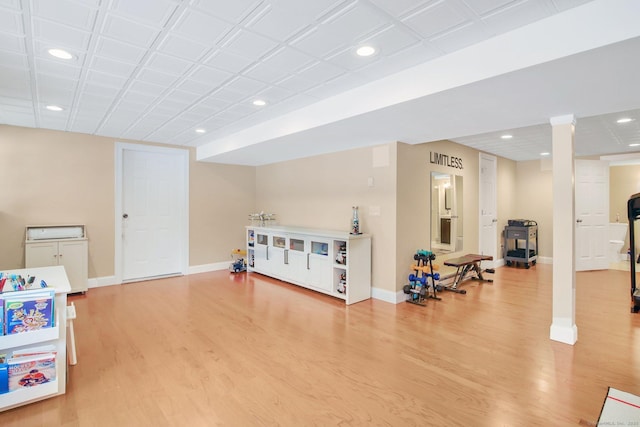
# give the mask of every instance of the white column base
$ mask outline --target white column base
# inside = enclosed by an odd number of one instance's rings
[[[550,328],[550,339],[556,341],[571,345],[573,345],[577,342],[578,336],[578,331],[576,325],[568,326],[564,326],[556,324],[552,324]],[[562,323],[567,323],[563,321]]]

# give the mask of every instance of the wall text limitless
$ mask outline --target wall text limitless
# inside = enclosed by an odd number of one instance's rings
[[[434,152],[430,152],[430,163],[445,166],[459,169],[463,170],[463,162],[461,158],[450,156],[443,154]]]

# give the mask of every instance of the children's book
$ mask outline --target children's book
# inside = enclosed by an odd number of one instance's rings
[[[45,291],[39,290],[37,291],[23,291],[7,293],[3,294],[4,304],[4,315],[5,333],[6,335],[37,330],[54,326],[54,290]]]
[[[8,392],[8,365],[5,363],[0,363],[0,394],[3,394]]]
[[[4,303],[3,296],[4,295],[0,294],[0,336],[5,334],[4,314]]]
[[[11,358],[7,360],[8,370],[8,385],[9,391],[13,391],[31,387],[46,383],[56,379],[56,355],[52,353],[39,354],[39,355]]]

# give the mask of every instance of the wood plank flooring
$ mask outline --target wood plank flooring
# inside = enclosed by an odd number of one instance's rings
[[[346,307],[342,301],[254,274],[234,274],[224,271],[93,289],[84,296],[75,296],[78,365],[70,367],[68,390],[66,395],[0,413],[1,427],[70,426],[364,426],[560,426],[595,425],[609,386],[640,395],[640,314],[629,314],[629,273],[613,270],[577,274],[577,307],[578,343],[571,346],[549,340],[552,266],[539,264],[530,269],[504,267],[496,270],[494,283],[464,282],[467,294],[441,293],[442,301],[428,300],[426,308],[405,303],[394,305],[373,299]]]

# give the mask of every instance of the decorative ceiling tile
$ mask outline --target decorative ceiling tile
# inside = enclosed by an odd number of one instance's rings
[[[411,46],[417,45],[422,41],[410,32],[396,25],[392,25],[385,28],[379,32],[363,40],[361,44],[371,45],[377,49],[377,55],[385,56],[390,56],[402,51]]]
[[[422,36],[428,39],[461,25],[469,19],[453,6],[451,2],[437,2],[413,13],[402,19],[402,22]]]
[[[285,78],[290,75],[291,75],[291,71],[284,69],[272,68],[261,62],[255,64],[249,69],[244,71],[244,75],[248,76],[261,81],[272,84]]]
[[[514,4],[519,0],[461,0],[465,5],[477,15],[480,16],[485,14],[490,13],[509,4]]]
[[[197,81],[193,79],[184,79],[181,83],[177,85],[177,88],[183,91],[189,92],[201,96],[207,93],[220,86],[219,84],[208,83]]]
[[[175,31],[182,35],[199,42],[212,47],[226,34],[234,27],[231,24],[220,19],[199,12],[194,10],[187,10],[182,16],[175,26]]]
[[[256,60],[271,53],[278,45],[277,43],[257,34],[243,30],[234,35],[234,37],[224,43],[224,50],[249,59]]]
[[[116,59],[94,55],[93,54],[90,69],[97,70],[107,73],[115,75],[124,77],[128,77],[132,75],[136,68],[136,65],[128,62],[123,62]]]
[[[285,70],[291,73],[304,68],[317,60],[313,57],[290,47],[283,46],[267,57],[263,58],[261,62],[267,66],[274,69],[280,69]]]
[[[171,34],[164,38],[157,51],[188,60],[193,60],[197,61],[210,50],[210,47],[176,34]]]
[[[291,90],[276,86],[271,86],[257,93],[257,96],[261,98],[266,100],[270,105],[275,104],[294,95],[296,92]]]
[[[319,61],[309,66],[297,73],[298,77],[321,84],[347,72],[347,70],[327,62]]]
[[[205,66],[197,66],[190,74],[190,78],[199,82],[206,83],[212,87],[221,85],[228,80],[234,75],[230,73],[216,68]]]
[[[98,40],[96,50],[96,55],[107,58],[114,59],[118,61],[133,64],[138,64],[145,55],[146,54],[146,50],[128,43],[105,37],[100,37]]]
[[[418,0],[420,1],[412,0],[369,0],[374,4],[387,12],[394,17],[399,17],[403,15],[407,14],[417,9],[423,7],[427,3],[431,2],[433,0]]]
[[[114,0],[112,10],[116,13],[143,23],[158,27],[163,27],[177,8],[179,3],[177,1],[163,0]]]
[[[158,86],[158,91],[160,88],[170,86],[176,82],[180,78],[174,74],[168,74],[158,70],[148,68],[144,67],[146,68],[141,69],[137,75],[137,79],[143,82],[154,84]]]
[[[140,23],[114,14],[110,14],[106,17],[103,29],[102,34],[108,37],[138,46],[145,47],[150,47],[160,32],[157,28],[140,24]]]
[[[253,95],[266,87],[265,83],[257,80],[242,76],[238,76],[226,84],[225,87],[233,91],[247,95]]]
[[[224,49],[220,49],[204,60],[203,59],[203,64],[232,73],[238,73],[249,66],[251,64],[255,62],[255,60],[246,58],[235,54]]]
[[[82,68],[73,63],[67,63],[60,61],[50,60],[42,58],[37,58],[35,62],[35,70],[39,75],[40,73],[64,77],[70,79],[79,79],[81,74]]]
[[[42,19],[34,19],[34,36],[42,41],[46,40],[51,45],[48,47],[62,47],[68,49],[84,51],[87,49],[91,35],[90,32],[80,30],[69,26],[56,23]]]
[[[195,7],[204,11],[211,15],[222,19],[232,23],[236,23],[240,22],[258,6],[263,2],[259,0],[236,0],[232,1],[224,0],[197,0],[193,3]]]
[[[22,14],[0,7],[0,28],[2,32],[9,33],[16,35],[24,35],[24,28],[22,22]]]
[[[496,10],[481,18],[483,23],[486,27],[486,32],[492,35],[500,34],[541,19],[549,15],[549,6],[543,2],[531,1],[525,2],[517,2]]]
[[[182,59],[162,53],[154,53],[150,58],[146,65],[150,68],[170,74],[181,75],[188,71],[194,64],[194,62]]]
[[[77,2],[66,0],[33,0],[33,16],[43,18],[87,31],[92,31],[97,11],[95,4],[85,4],[88,2]]]
[[[26,53],[25,42],[24,37],[17,35],[13,35],[7,34],[0,32],[0,59],[3,59],[2,52]]]
[[[22,69],[26,73],[28,73],[29,66],[28,59],[27,55],[23,54],[6,51],[0,51],[0,63],[10,68]]]

